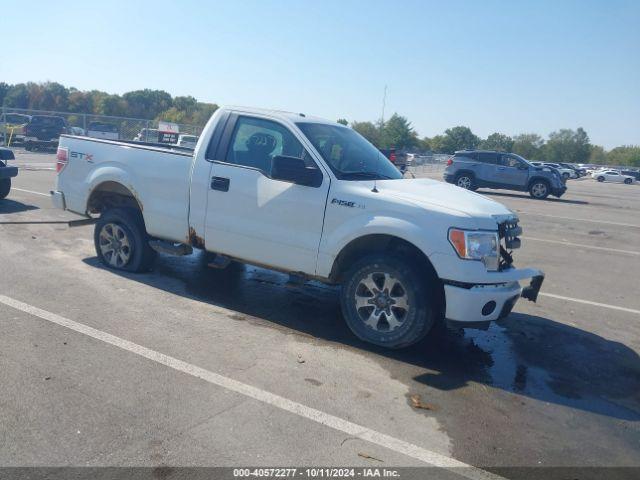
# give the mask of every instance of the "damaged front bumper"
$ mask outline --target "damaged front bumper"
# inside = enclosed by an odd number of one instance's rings
[[[499,273],[504,282],[498,283],[467,283],[448,280],[444,280],[444,286],[446,302],[446,309],[445,318],[450,326],[467,328],[471,327],[486,328],[489,322],[501,319],[509,315],[517,300],[522,297],[534,302],[536,301],[544,279],[544,273],[536,269],[517,269],[513,268]],[[531,278],[530,283],[523,289],[518,281]]]

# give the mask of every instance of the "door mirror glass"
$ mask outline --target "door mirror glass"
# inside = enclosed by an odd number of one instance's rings
[[[273,157],[271,176],[272,179],[285,181],[306,186],[317,187],[321,185],[323,177],[320,170],[315,167],[307,167],[304,160],[299,158],[287,156],[278,155]]]

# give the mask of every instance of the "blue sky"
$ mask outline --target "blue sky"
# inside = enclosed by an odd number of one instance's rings
[[[476,134],[537,132],[543,135],[560,128],[586,128],[593,142],[609,148],[623,144],[640,144],[640,0],[472,1],[332,1],[187,1],[29,2],[28,8],[19,2],[0,0],[0,29],[4,38],[0,58],[0,82],[53,81],[83,89],[99,89],[116,93],[142,88],[161,88],[175,95],[192,95],[204,101],[300,111],[333,119],[374,120],[380,117],[384,85],[388,85],[386,116],[395,111],[409,118],[420,135],[432,136],[453,125],[469,125]]]

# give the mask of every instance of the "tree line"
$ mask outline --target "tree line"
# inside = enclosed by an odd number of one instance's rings
[[[457,150],[472,149],[480,149],[495,150],[515,153],[533,161],[581,163],[604,165],[635,166],[640,168],[640,145],[619,146],[607,152],[602,146],[591,144],[588,134],[583,128],[571,129],[562,129],[550,133],[546,139],[535,133],[523,133],[512,137],[498,132],[493,133],[484,139],[474,134],[470,128],[465,126],[457,126],[446,129],[442,135],[420,138],[406,117],[394,113],[388,120],[375,122],[367,121],[351,121],[350,126],[379,148],[388,148],[392,147],[410,152],[426,152],[452,154]],[[348,121],[340,118],[338,122],[347,125]]]
[[[513,152],[531,160],[541,161],[640,166],[640,146],[621,146],[608,151],[601,146],[591,144],[587,133],[583,128],[563,129],[550,133],[546,139],[535,133],[527,133],[511,136],[496,132],[484,139],[477,136],[467,126],[457,126],[445,130],[443,134],[430,137],[420,137],[407,118],[394,113],[387,121],[353,121],[349,125],[379,148],[395,147],[400,150],[451,154],[457,150],[480,148]],[[56,82],[8,84],[0,81],[0,105],[5,107],[139,118],[203,126],[219,106],[213,103],[201,102],[191,96],[172,96],[166,91],[149,89],[137,90],[118,95],[96,90],[82,91],[72,87],[68,88]],[[346,119],[339,119],[339,123],[349,124]]]
[[[118,95],[96,90],[82,91],[72,87],[68,88],[56,82],[35,83],[30,82],[11,85],[0,81],[0,105],[5,107],[63,112],[127,117],[154,120],[159,120],[203,126],[217,108],[216,104],[201,102],[191,96],[179,96],[173,97],[166,91],[149,89],[137,90]]]

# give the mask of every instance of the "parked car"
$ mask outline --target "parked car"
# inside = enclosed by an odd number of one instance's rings
[[[150,143],[158,143],[159,139],[159,133],[158,129],[143,128],[134,138],[134,141]]]
[[[85,131],[83,128],[75,126],[69,126],[68,128],[68,132],[70,135],[83,136],[85,135]]]
[[[185,256],[198,247],[215,255],[211,265],[223,269],[233,258],[290,273],[299,283],[311,279],[341,285],[340,300],[346,322],[357,337],[382,347],[401,348],[419,341],[438,323],[446,321],[459,327],[488,327],[488,322],[507,316],[520,296],[535,301],[545,274],[536,269],[516,269],[509,251],[520,246],[518,218],[512,211],[494,200],[430,179],[406,179],[376,148],[352,129],[336,123],[299,114],[243,108],[219,108],[204,128],[195,153],[161,147],[150,149],[132,142],[103,142],[86,137],[63,136],[58,151],[57,183],[52,195],[54,206],[84,215],[100,215],[93,232],[98,259],[109,268],[135,272],[150,269],[157,251]],[[523,289],[517,281],[531,278],[531,283]],[[76,154],[91,155],[93,162],[89,164]],[[149,181],[149,169],[153,169],[153,181]]]
[[[640,171],[636,170],[622,170],[621,173],[622,175],[633,176],[636,181],[640,181]]]
[[[66,122],[64,118],[59,116],[33,115],[25,128],[25,135],[24,146],[26,150],[30,151],[40,149],[46,150],[53,149],[57,147],[60,135],[68,132]]]
[[[87,129],[87,136],[94,138],[104,139],[109,140],[119,140],[120,136],[119,133],[119,129],[118,125],[106,122],[95,121],[89,123]]]
[[[182,134],[180,134],[178,138],[177,146],[194,149],[197,143],[198,139],[198,137],[194,135]]]
[[[628,175],[624,175],[618,171],[614,170],[602,170],[604,171],[594,172],[591,177],[595,179],[599,182],[615,182],[629,184],[633,183],[636,179],[632,176]]]
[[[561,162],[557,162],[561,167],[566,168],[573,170],[576,174],[575,178],[579,178],[586,175],[586,169],[570,163]]]
[[[15,159],[12,149],[0,147],[0,199],[6,198],[10,192],[11,188],[11,178],[18,176],[18,167],[8,166],[8,161]]]
[[[28,115],[13,113],[8,113],[3,116],[0,116],[0,138],[8,145],[24,144],[25,128],[31,117]]]
[[[561,176],[565,181],[571,178],[577,178],[578,176],[576,171],[572,168],[564,167],[559,164],[555,163],[545,162],[539,162],[533,161],[532,164],[536,166],[544,166],[552,168],[557,169]]]
[[[444,175],[444,180],[466,189],[489,188],[522,191],[528,191],[533,198],[540,199],[546,198],[550,194],[560,198],[567,189],[557,169],[533,164],[516,154],[493,151],[479,150],[456,151],[454,156],[448,160]]]
[[[397,153],[395,148],[390,148],[388,149],[380,149],[380,152],[386,157],[397,167],[399,171],[403,174],[407,171],[408,162],[407,155],[403,153]]]

